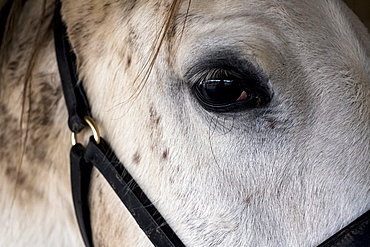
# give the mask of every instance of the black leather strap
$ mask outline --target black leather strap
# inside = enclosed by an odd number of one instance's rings
[[[81,144],[76,144],[71,148],[70,153],[70,163],[72,196],[74,205],[76,218],[78,223],[81,234],[86,247],[93,247],[92,234],[91,230],[90,215],[90,211],[88,205],[88,195],[92,168],[92,164],[85,161],[84,157],[85,149]]]
[[[90,109],[87,98],[83,88],[82,83],[78,83],[78,75],[76,69],[76,57],[69,42],[67,35],[66,27],[61,18],[60,13],[61,3],[58,1],[55,13],[54,22],[54,36],[58,66],[61,78],[64,96],[68,111],[69,116],[68,125],[71,131],[77,133],[81,131],[86,125],[84,118],[86,116],[91,116]]]
[[[370,247],[370,210],[364,214],[344,228],[338,232],[333,236],[320,245],[318,247]]]

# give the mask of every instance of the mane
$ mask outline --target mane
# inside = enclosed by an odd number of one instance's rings
[[[19,138],[21,144],[19,147],[19,160],[16,171],[16,181],[20,180],[20,174],[22,170],[23,156],[24,156],[29,132],[31,115],[31,107],[32,103],[31,96],[31,79],[34,66],[39,54],[40,49],[44,40],[48,39],[48,33],[46,32],[42,33],[43,19],[44,21],[47,0],[43,0],[42,15],[37,17],[40,20],[37,25],[37,38],[31,42],[33,47],[29,57],[23,58],[28,60],[24,75],[19,83],[23,85],[23,89],[22,98],[19,100],[22,102],[20,123],[17,123],[20,135],[16,135],[15,138]],[[0,29],[0,68],[4,69],[10,67],[9,61],[10,57],[9,53],[12,40],[17,34],[17,24],[19,19],[23,12],[28,1],[16,0],[4,0],[0,2],[0,18],[1,22]],[[0,82],[4,81],[3,73],[1,73]],[[17,186],[14,193],[14,199],[17,192]],[[52,23],[48,23],[49,27],[52,28]]]

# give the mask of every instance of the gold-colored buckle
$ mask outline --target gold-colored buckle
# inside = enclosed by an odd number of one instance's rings
[[[99,129],[94,119],[88,116],[85,116],[84,119],[89,126],[93,134],[94,139],[98,145],[100,142],[100,134]],[[73,146],[77,144],[76,133],[74,132],[72,132],[71,141],[72,139],[72,146]]]

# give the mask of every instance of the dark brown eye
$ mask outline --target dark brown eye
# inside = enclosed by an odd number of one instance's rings
[[[255,107],[263,104],[270,100],[270,95],[266,95],[267,93],[258,86],[260,82],[256,81],[255,77],[249,77],[243,76],[235,72],[232,72],[220,69],[214,69],[193,78],[194,81],[193,90],[196,97],[202,106],[206,109],[212,111],[231,111],[240,110],[246,107]]]

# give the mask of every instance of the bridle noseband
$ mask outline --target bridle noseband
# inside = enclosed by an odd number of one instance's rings
[[[108,182],[122,202],[130,212],[140,227],[145,233],[154,246],[161,247],[180,247],[185,246],[177,236],[122,164],[115,155],[113,151],[105,140],[101,138],[97,126],[92,118],[90,109],[87,98],[81,83],[78,83],[78,75],[76,69],[75,56],[69,43],[66,28],[61,18],[60,13],[61,4],[59,1],[55,12],[54,27],[54,35],[57,60],[62,83],[63,91],[69,115],[68,125],[73,134],[78,133],[88,125],[94,133],[94,137],[91,137],[85,148],[74,139],[70,153],[72,193],[76,216],[83,239],[86,246],[93,246],[90,218],[90,213],[88,205],[88,194],[92,167],[96,167]],[[348,246],[359,247],[370,246],[370,210],[320,245],[320,247]]]

